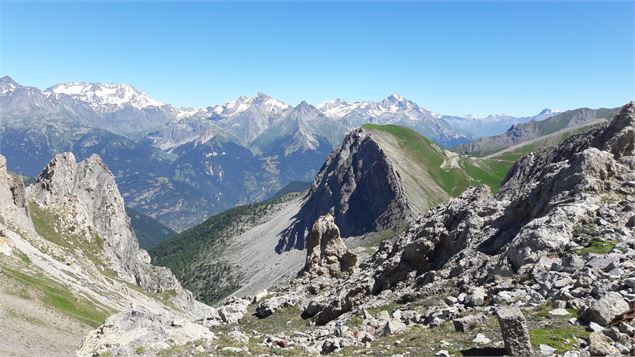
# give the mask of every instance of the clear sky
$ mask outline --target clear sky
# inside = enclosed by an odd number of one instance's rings
[[[432,110],[446,114],[534,114],[543,108],[610,107],[621,105],[635,98],[634,47],[634,5],[633,1],[617,2],[386,2],[273,2],[195,2],[191,3],[147,2],[0,2],[1,39],[0,75],[8,74],[20,83],[45,88],[55,83],[73,81],[123,82],[132,84],[155,98],[178,106],[203,107],[261,91],[294,105],[303,100],[316,104],[324,99],[377,100],[396,92]]]

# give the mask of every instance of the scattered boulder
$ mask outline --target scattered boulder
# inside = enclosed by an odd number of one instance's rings
[[[591,322],[587,328],[588,331],[595,332],[600,332],[604,330],[604,327],[594,322]]]
[[[391,320],[386,321],[381,331],[382,336],[386,336],[393,335],[402,331],[406,329],[406,325],[400,321],[395,319],[391,319]]]
[[[613,345],[611,340],[603,334],[599,332],[594,332],[589,335],[589,353],[593,356],[610,356],[621,355],[620,351],[615,347]]]
[[[327,214],[319,217],[313,225],[307,251],[306,263],[303,271],[305,275],[314,276],[322,276],[338,278],[350,274],[357,265],[357,256],[348,249],[341,238],[339,229],[335,223],[332,214]]]
[[[288,306],[288,300],[283,296],[276,296],[278,297],[273,297],[266,300],[262,302],[257,306],[256,311],[256,316],[260,318],[265,318],[271,315],[278,309],[282,307]]]
[[[630,309],[629,305],[619,293],[615,292],[610,292],[598,300],[596,300],[582,313],[581,319],[587,322],[594,322],[602,326],[608,326],[615,318],[627,313]]]
[[[550,311],[549,312],[550,315],[553,316],[565,316],[569,315],[569,313],[566,309],[562,308],[557,308]]]
[[[249,305],[249,301],[245,299],[234,298],[230,298],[225,304],[217,309],[219,315],[223,322],[230,324],[237,323],[243,317],[246,312]]]
[[[453,320],[454,327],[457,332],[466,332],[472,329],[478,325],[487,322],[487,317],[481,314],[477,315],[470,315],[459,318]]]
[[[470,297],[470,303],[475,306],[481,306],[485,304],[486,292],[484,288],[479,286],[475,288]]]
[[[253,304],[258,303],[264,299],[269,295],[269,293],[267,289],[265,289],[257,293],[253,296],[252,302]]]
[[[249,341],[249,337],[240,331],[238,330],[234,330],[227,333],[227,336],[231,339],[236,342],[243,343],[245,343]]]
[[[540,344],[539,348],[540,350],[540,354],[544,356],[549,356],[553,355],[554,352],[556,352],[556,349],[548,345],[544,344]]]
[[[487,344],[491,342],[491,339],[490,339],[483,334],[482,333],[478,333],[475,337],[472,342],[479,344]]]
[[[496,312],[497,314],[506,352],[511,355],[516,356],[529,356],[533,354],[533,350],[530,341],[529,335],[525,318],[519,307],[515,306],[513,307],[499,308]]]

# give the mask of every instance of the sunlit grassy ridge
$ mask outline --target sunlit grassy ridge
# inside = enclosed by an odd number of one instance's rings
[[[484,160],[462,156],[458,158],[458,167],[443,165],[450,159],[448,153],[414,130],[409,128],[395,125],[383,125],[367,124],[362,127],[369,130],[375,130],[389,133],[397,139],[401,149],[424,167],[429,176],[446,192],[451,196],[457,196],[471,186],[482,184],[488,185],[494,192],[498,190],[512,163],[496,160]]]

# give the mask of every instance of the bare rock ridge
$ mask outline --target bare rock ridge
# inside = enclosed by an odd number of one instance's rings
[[[306,262],[303,273],[309,276],[342,277],[350,274],[357,265],[357,256],[347,248],[340,236],[338,227],[335,225],[333,216],[328,214],[319,217],[313,226],[307,252]]]
[[[77,220],[92,227],[104,241],[104,252],[111,261],[113,268],[121,277],[150,291],[157,292],[180,289],[180,284],[168,269],[150,265],[150,258],[147,252],[140,249],[136,238],[130,227],[130,220],[125,211],[125,206],[112,174],[98,156],[94,155],[77,164],[73,153],[63,153],[55,156],[38,177],[36,183],[28,189],[28,193],[39,206],[55,210],[66,215],[69,222]],[[86,239],[93,239],[90,231],[86,233]]]
[[[412,218],[413,213],[404,194],[399,175],[387,159],[386,154],[374,139],[368,130],[361,128],[353,131],[345,138],[342,145],[331,153],[315,179],[300,210],[295,218],[295,223],[285,231],[276,250],[304,249],[307,237],[314,222],[325,213],[331,213],[343,237],[353,236],[391,226],[391,224]]]

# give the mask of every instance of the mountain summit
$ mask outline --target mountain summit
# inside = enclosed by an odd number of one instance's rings
[[[314,222],[323,214],[331,213],[343,237],[359,236],[370,232],[399,227],[433,206],[459,194],[472,184],[485,183],[496,189],[504,177],[505,169],[509,164],[473,159],[462,157],[443,149],[411,129],[393,125],[372,125],[368,124],[349,133],[340,147],[331,153],[316,177],[292,225],[285,232],[277,247],[278,252],[294,248],[303,249],[308,235]]]
[[[44,93],[51,96],[58,97],[62,95],[66,95],[88,104],[90,107],[99,112],[112,111],[128,106],[140,109],[148,107],[158,107],[166,104],[150,97],[146,94],[127,84],[110,84],[79,82],[69,82],[55,85],[45,90]]]

